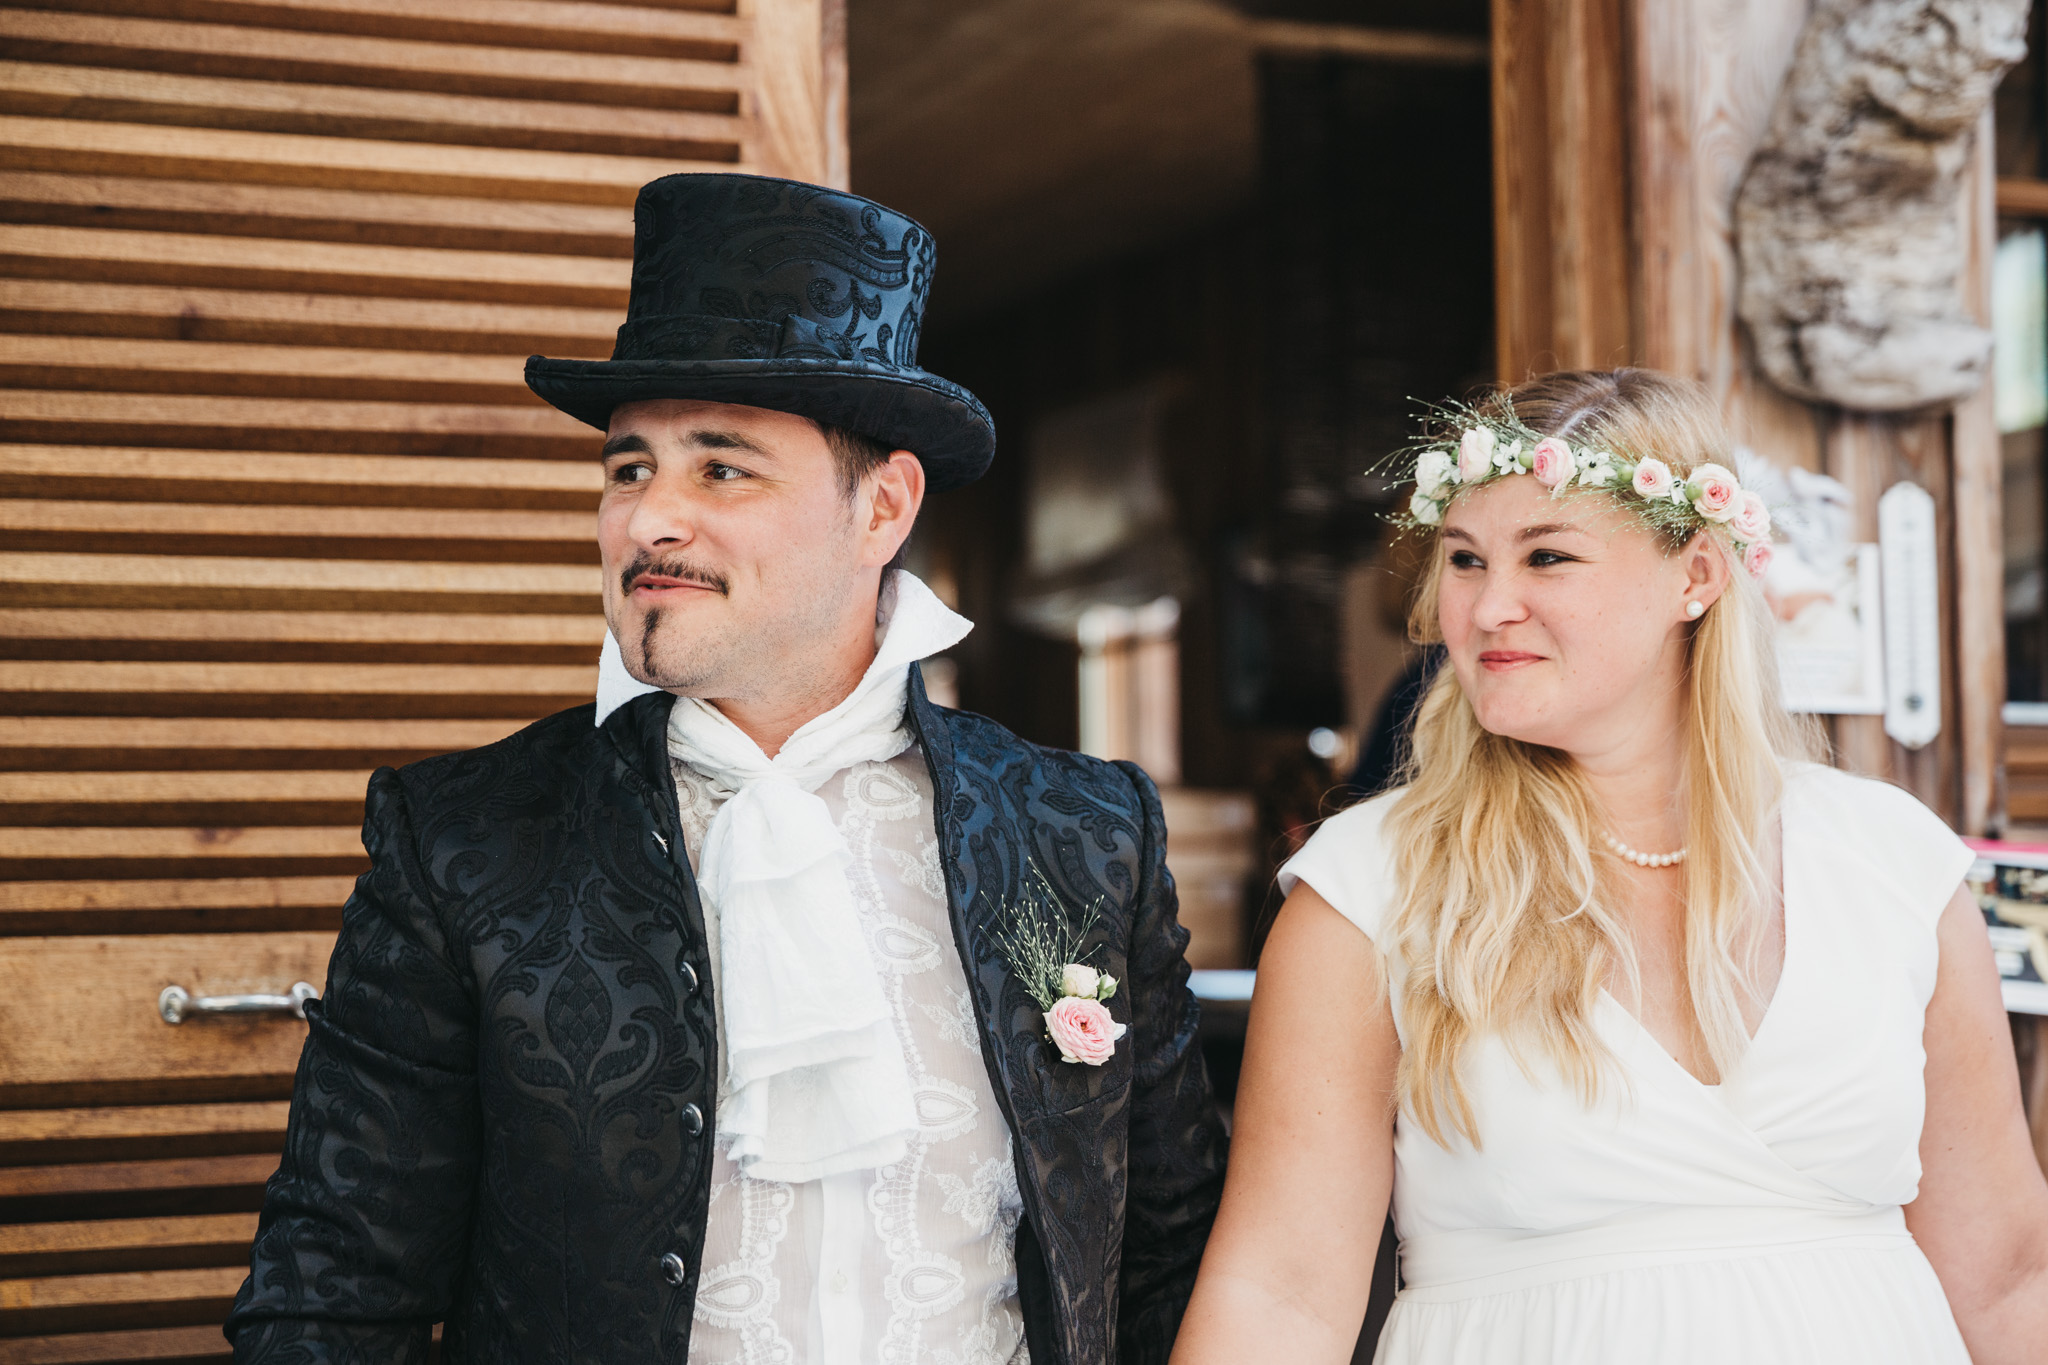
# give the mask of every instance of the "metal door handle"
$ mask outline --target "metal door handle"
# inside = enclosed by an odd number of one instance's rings
[[[306,1003],[319,998],[320,991],[309,983],[302,981],[294,984],[287,995],[252,994],[194,997],[182,987],[174,984],[165,988],[159,998],[159,1013],[166,1024],[176,1025],[193,1015],[287,1013],[304,1020]]]

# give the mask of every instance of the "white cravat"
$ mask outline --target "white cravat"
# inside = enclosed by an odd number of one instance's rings
[[[772,760],[714,705],[679,697],[669,714],[669,751],[728,795],[705,833],[697,878],[719,916],[719,1001],[731,1098],[719,1108],[718,1136],[745,1173],[758,1179],[802,1182],[843,1171],[871,1169],[899,1159],[917,1122],[908,1067],[860,927],[847,877],[848,849],[816,788],[833,774],[858,763],[891,759],[913,743],[905,718],[909,665],[956,644],[972,628],[911,574],[898,570],[885,584],[878,609],[877,655],[856,688],[836,706],[798,729]],[[614,687],[615,705],[631,697]]]

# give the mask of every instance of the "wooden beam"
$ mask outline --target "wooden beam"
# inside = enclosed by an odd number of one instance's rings
[[[1401,64],[1455,67],[1483,67],[1489,62],[1490,48],[1486,37],[1449,33],[1279,19],[1251,20],[1248,29],[1252,43],[1260,52],[1294,56],[1331,55]]]
[[[1967,835],[1987,835],[2003,825],[2003,706],[2006,695],[2002,444],[1996,421],[1994,383],[1989,376],[1977,392],[1956,405],[1951,422],[1956,684],[1960,778],[1959,831]],[[1986,108],[1977,129],[1963,207],[1969,249],[1963,285],[1967,306],[1981,325],[1991,325],[1992,263],[1996,253],[1995,140],[1992,111]]]
[[[1629,362],[1635,355],[1629,262],[1632,250],[1625,120],[1627,58],[1622,0],[1497,0],[1493,7],[1494,143],[1498,375],[1505,383],[1554,369],[1603,368]]]

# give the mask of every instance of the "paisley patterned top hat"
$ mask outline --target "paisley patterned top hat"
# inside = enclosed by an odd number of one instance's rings
[[[785,411],[842,427],[919,456],[933,492],[965,485],[985,471],[996,447],[992,419],[971,392],[918,368],[916,347],[936,259],[933,236],[910,218],[849,193],[786,180],[734,174],[678,174],[655,180],[640,190],[635,209],[636,236],[628,313],[610,361],[529,358],[525,378],[535,393],[566,413],[603,430],[615,405],[650,398],[702,399]]]

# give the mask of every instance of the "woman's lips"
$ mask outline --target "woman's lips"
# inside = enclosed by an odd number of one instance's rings
[[[1484,651],[1479,657],[1479,662],[1490,672],[1505,672],[1542,660],[1543,656],[1525,651],[1502,651]]]

